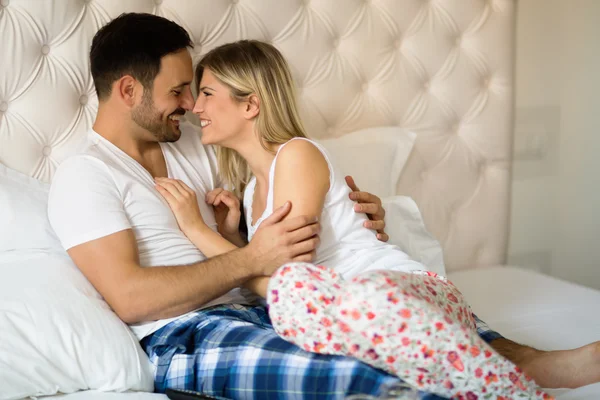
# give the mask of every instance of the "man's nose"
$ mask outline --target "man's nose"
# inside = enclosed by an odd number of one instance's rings
[[[188,86],[184,92],[182,98],[181,96],[180,106],[187,111],[191,111],[194,106],[194,99],[190,88]]]
[[[192,111],[194,112],[192,113],[198,114],[202,112],[203,110],[203,102],[202,97],[203,96],[199,95],[197,100],[196,101]]]

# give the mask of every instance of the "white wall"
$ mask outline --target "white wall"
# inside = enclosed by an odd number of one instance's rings
[[[509,252],[509,262],[600,289],[600,0],[518,0],[517,13],[516,109],[511,230]]]

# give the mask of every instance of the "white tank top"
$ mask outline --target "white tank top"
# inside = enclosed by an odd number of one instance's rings
[[[321,151],[329,167],[330,177],[330,187],[327,193],[320,221],[322,230],[320,236],[321,242],[318,248],[314,263],[336,269],[344,278],[349,279],[362,272],[379,269],[407,271],[427,269],[421,264],[412,260],[399,247],[379,241],[376,236],[376,231],[364,227],[363,223],[369,218],[364,214],[356,213],[353,208],[355,204],[348,196],[350,192],[343,175],[336,169],[330,160],[330,156],[321,145],[305,138],[294,138],[280,146],[270,168],[268,193],[265,210],[260,218],[252,225],[252,205],[256,183],[256,177],[252,178],[244,192],[243,202],[248,230],[248,240],[251,240],[262,221],[273,213],[273,186],[276,162],[280,151],[292,140],[304,140],[308,141]]]

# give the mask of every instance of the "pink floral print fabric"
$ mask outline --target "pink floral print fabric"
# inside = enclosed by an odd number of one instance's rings
[[[552,399],[514,364],[503,357],[478,336],[470,307],[456,287],[444,277],[425,271],[406,273],[394,271],[371,271],[346,281],[332,269],[305,263],[292,263],[280,267],[269,282],[267,301],[271,319],[276,332],[285,339],[310,352],[350,356],[397,376],[417,389],[456,399]]]

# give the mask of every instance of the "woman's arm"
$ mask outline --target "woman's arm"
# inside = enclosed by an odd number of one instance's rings
[[[209,228],[205,223],[188,229],[184,231],[185,234],[190,240],[208,259],[224,253],[240,248],[216,232]]]
[[[200,212],[197,201],[196,193],[184,183],[178,180],[163,178],[156,178],[156,187],[160,194],[165,198],[172,210],[182,231],[199,250],[208,258],[213,257],[239,248],[233,244],[219,234],[210,229],[204,221]]]
[[[219,233],[215,232],[206,225],[198,208],[196,195],[194,191],[182,182],[166,178],[156,178],[156,187],[159,192],[166,200],[176,216],[179,226],[191,242],[208,258],[232,251],[239,247],[221,236]],[[261,296],[266,298],[267,290],[267,286],[269,281],[269,277],[258,277],[250,280],[243,284],[244,287]],[[221,205],[224,204],[228,207],[239,208],[237,203],[225,199],[221,199]],[[206,201],[213,205],[220,202],[210,192]],[[226,220],[226,215],[222,214],[223,220]],[[263,224],[268,223],[268,219],[263,222]]]
[[[284,219],[293,218],[297,216],[304,216],[320,218],[323,208],[326,196],[329,190],[330,182],[330,174],[327,162],[320,150],[311,143],[304,140],[294,140],[286,145],[278,154],[273,185],[274,202],[273,207],[274,211],[288,201],[292,203],[292,209]],[[265,298],[267,297],[267,287],[270,277],[259,277],[251,280],[243,286]],[[310,229],[309,226],[298,230]]]
[[[273,209],[279,207],[289,200],[292,204],[292,209],[286,218],[302,215],[320,218],[324,205],[325,199],[330,187],[330,172],[326,159],[316,146],[305,140],[295,140],[288,143],[279,153],[275,169],[274,186],[274,200]]]
[[[204,224],[203,227],[198,227],[187,232],[186,235],[195,246],[199,248],[202,253],[208,258],[212,257],[237,249],[238,247],[224,238]],[[241,285],[254,293],[264,298],[267,296],[267,288],[270,277],[256,277]]]
[[[273,209],[277,209],[287,201],[292,202],[292,209],[286,218],[304,215],[306,216],[320,218],[329,186],[329,168],[323,154],[311,143],[304,140],[294,140],[286,145],[278,155],[273,186],[274,201]],[[267,288],[270,277],[259,277],[248,281],[244,286],[265,299],[267,296]]]

